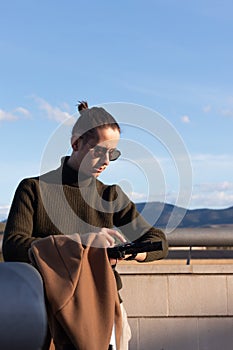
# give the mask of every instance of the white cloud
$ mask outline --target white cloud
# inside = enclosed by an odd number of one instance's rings
[[[65,103],[64,102],[62,108],[56,107],[58,106],[53,106],[43,99],[39,97],[35,96],[33,96],[33,98],[37,103],[40,110],[44,111],[48,119],[54,120],[60,123],[64,122],[69,125],[73,125],[75,121],[74,117],[68,112],[69,106]],[[3,121],[16,121],[23,118],[28,118],[32,115],[31,114],[29,110],[21,106],[17,106],[13,111],[8,111],[1,109],[0,110],[0,122]]]
[[[203,107],[203,112],[205,113],[209,113],[211,111],[212,107],[209,105]]]
[[[189,116],[185,115],[181,117],[181,121],[184,123],[190,123],[190,119]]]
[[[205,183],[199,184],[194,186],[194,189],[199,191],[202,192],[216,192],[221,193],[225,191],[225,192],[230,191],[228,192],[233,192],[233,183],[228,181],[222,181],[224,182],[214,183]]]
[[[233,155],[229,154],[217,154],[219,155],[213,154],[195,154],[191,156],[191,158],[193,163],[203,163],[207,168],[207,163],[210,164],[210,163],[213,164],[225,165],[226,164],[231,166],[232,163],[233,165]]]
[[[165,201],[168,203],[176,204],[183,207],[194,208],[224,208],[233,206],[233,155],[229,154],[216,155],[212,154],[197,154],[191,156],[191,160],[193,171],[192,191],[189,204],[184,205],[183,197],[186,196],[185,183],[180,183],[180,188],[177,188],[174,176],[170,177],[166,177],[166,183],[163,195],[157,192],[157,193],[150,194],[150,200],[161,201]],[[141,202],[146,201],[148,197],[145,192],[137,191],[137,187],[135,187],[135,192],[129,193],[129,196],[136,202]],[[165,167],[164,171],[165,177],[168,172],[169,173],[167,164],[165,162],[164,167]],[[187,191],[187,198],[191,195]],[[177,201],[179,197],[179,204]],[[156,188],[152,188],[153,191]]]
[[[43,99],[39,97],[34,97],[34,99],[38,104],[39,108],[46,113],[47,118],[55,121],[61,123],[65,123],[69,125],[73,125],[74,123],[74,118],[70,113],[59,108],[60,107],[53,106]]]
[[[222,115],[228,117],[233,117],[233,109],[227,108],[229,109],[222,109],[221,112]]]
[[[221,182],[219,183],[203,183],[197,184],[193,187],[193,191],[191,195],[190,202],[188,207],[189,209],[202,208],[215,208],[219,209],[233,206],[233,183],[229,182]],[[181,204],[177,203],[178,193],[179,192],[171,191],[167,189],[166,193],[162,195],[158,193],[150,197],[150,201],[159,201],[173,204],[177,204],[178,206],[185,207]],[[145,202],[148,200],[148,196],[144,193],[133,192],[127,193],[131,200],[135,202]]]
[[[200,171],[205,171],[205,173],[209,173],[213,176],[214,174],[215,173],[211,174],[212,170],[216,173],[228,174],[228,176],[232,175],[233,173],[233,155],[229,154],[196,154],[191,156],[191,160],[193,167],[197,169],[200,174]]]
[[[191,160],[193,171],[193,188],[190,205],[190,208],[201,208],[205,207],[212,208],[221,208],[233,206],[233,154],[221,154],[217,155],[213,154],[196,154],[191,156]]]
[[[145,193],[134,192],[130,192],[126,194],[130,197],[130,198],[132,201],[137,202],[142,202],[147,200],[147,197]]]
[[[18,116],[10,112],[5,111],[1,109],[0,110],[0,121],[14,121],[18,119]]]
[[[15,110],[15,112],[20,114],[26,117],[29,117],[30,116],[30,112],[26,109],[22,107],[17,107]]]
[[[233,183],[225,181],[218,183],[203,183],[194,185],[190,206],[194,208],[201,208],[205,207],[210,208],[224,208],[233,206]]]
[[[225,98],[224,105],[225,105],[224,107],[220,109],[220,114],[226,117],[228,117],[233,118],[233,96],[228,96],[228,98]]]
[[[15,121],[23,117],[28,117],[30,116],[30,112],[26,109],[22,107],[18,107],[11,111],[10,112],[0,109],[0,121]]]

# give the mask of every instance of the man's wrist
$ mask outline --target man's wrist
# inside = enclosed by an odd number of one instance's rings
[[[138,253],[136,257],[135,258],[136,261],[141,262],[145,261],[147,257],[147,253],[145,252],[141,253]]]

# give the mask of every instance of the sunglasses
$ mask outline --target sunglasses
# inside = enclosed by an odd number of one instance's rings
[[[90,150],[94,151],[93,152],[93,156],[96,158],[101,158],[105,157],[108,152],[109,159],[110,161],[114,161],[118,159],[121,154],[121,153],[118,149],[114,148],[110,149],[97,145],[94,147],[88,143],[91,147]]]

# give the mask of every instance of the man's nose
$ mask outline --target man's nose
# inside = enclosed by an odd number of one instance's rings
[[[102,158],[105,165],[109,165],[110,162],[109,157],[109,152],[106,152],[103,157],[104,158]]]

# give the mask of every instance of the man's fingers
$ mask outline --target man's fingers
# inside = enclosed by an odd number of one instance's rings
[[[106,239],[108,246],[114,246],[115,242],[114,238],[107,232],[101,232],[98,234],[102,236]]]
[[[106,228],[108,234],[117,238],[122,242],[126,242],[126,240],[122,234],[116,230]]]
[[[108,228],[102,228],[97,232],[93,233],[89,233],[81,235],[81,239],[83,244],[87,245],[91,234],[95,234],[96,236],[95,240],[91,244],[95,246],[98,245],[100,246],[98,247],[111,247],[115,246],[115,241],[116,237],[119,241],[124,242],[126,242],[126,240],[122,234],[116,230]]]

